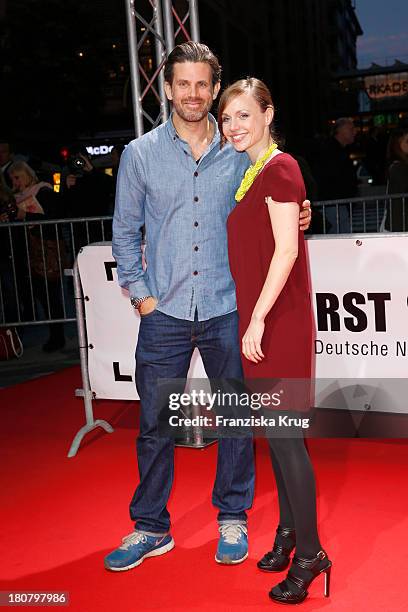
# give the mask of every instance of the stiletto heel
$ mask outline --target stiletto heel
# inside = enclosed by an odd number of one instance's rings
[[[310,585],[320,574],[324,573],[325,582],[324,585],[324,596],[329,598],[330,588],[330,582],[332,562],[329,560],[325,551],[321,550],[316,557],[307,559],[295,556],[286,578],[271,590],[269,594],[270,598],[276,602],[288,604],[297,604],[302,602],[307,597],[308,593],[307,589]]]
[[[325,577],[324,586],[324,595],[325,597],[329,597],[330,593],[330,586],[331,570],[332,566],[330,565],[326,570],[322,570],[324,571],[324,579]]]
[[[282,571],[288,567],[290,560],[290,555],[294,548],[296,543],[295,529],[293,528],[282,527],[279,525],[276,531],[275,541],[271,551],[267,552],[257,564],[257,567],[263,571],[272,572],[277,572]]]

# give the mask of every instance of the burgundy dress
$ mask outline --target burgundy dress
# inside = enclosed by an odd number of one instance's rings
[[[305,198],[305,189],[303,179],[297,162],[287,153],[278,153],[267,163],[242,200],[238,203],[229,216],[227,224],[229,259],[231,270],[236,286],[240,341],[248,328],[253,310],[265,282],[275,247],[268,207],[264,198],[268,196],[278,202],[297,202],[300,206]],[[303,232],[299,230],[298,239],[298,256],[286,283],[272,308],[265,319],[265,329],[261,345],[265,357],[260,363],[254,363],[242,357],[245,379],[261,378],[266,379],[287,378],[310,379],[312,363],[312,339],[313,331],[307,259]],[[292,406],[295,410],[309,408],[308,398],[302,408]]]

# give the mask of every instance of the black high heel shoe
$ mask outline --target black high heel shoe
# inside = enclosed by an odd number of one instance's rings
[[[279,525],[276,532],[275,542],[271,551],[267,552],[257,564],[258,568],[264,571],[273,572],[277,572],[282,571],[288,567],[290,561],[289,557],[295,546],[296,542],[295,528],[290,528],[282,527]]]
[[[309,559],[294,557],[286,579],[273,588],[269,594],[270,598],[277,602],[287,604],[299,604],[307,597],[308,593],[307,589],[316,577],[323,573],[325,578],[324,589],[324,596],[329,598],[330,590],[330,582],[332,562],[329,560],[325,551],[321,550],[316,557]]]

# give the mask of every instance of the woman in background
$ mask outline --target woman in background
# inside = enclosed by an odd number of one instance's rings
[[[388,186],[387,190],[388,194],[408,194],[408,128],[398,128],[391,135],[388,143],[387,156],[389,164],[388,171]],[[385,230],[395,232],[408,231],[408,196],[404,199],[400,198],[392,199],[387,203],[387,211],[385,225]]]
[[[61,277],[63,265],[62,259],[65,251],[59,236],[57,228],[51,225],[44,226],[41,234],[39,226],[35,225],[29,229],[29,263],[31,270],[34,293],[42,307],[46,318],[55,319],[64,319],[62,296],[63,287]],[[60,207],[60,199],[49,183],[39,181],[33,169],[26,162],[18,161],[10,165],[9,172],[18,209],[17,218],[20,220],[31,221],[57,219],[63,217]],[[49,325],[49,338],[43,346],[44,352],[53,352],[64,347],[65,341],[63,323],[54,323]],[[26,261],[26,253],[27,247],[25,244],[23,251],[18,256]]]
[[[264,83],[253,77],[236,82],[225,90],[220,100],[218,120],[224,139],[231,143],[237,151],[246,151],[252,162],[236,194],[237,204],[228,218],[228,242],[230,265],[236,288],[244,372],[246,380],[265,379],[258,384],[271,384],[272,379],[301,379],[311,382],[312,319],[304,238],[298,227],[299,207],[305,198],[305,188],[298,164],[291,156],[278,150],[272,128],[274,109],[270,93]],[[268,593],[274,601],[291,604],[299,603],[306,598],[308,586],[321,573],[325,573],[325,596],[329,594],[331,563],[320,543],[317,528],[315,483],[312,466],[302,435],[292,433],[292,437],[268,439],[279,496],[280,519],[273,548],[258,563],[259,568],[268,571],[281,571],[289,565],[289,556],[296,545],[296,552],[286,578]],[[304,390],[302,397],[297,397],[291,386],[288,390],[296,405],[285,404],[290,411],[310,408],[310,394]]]

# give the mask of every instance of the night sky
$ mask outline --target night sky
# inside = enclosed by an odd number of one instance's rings
[[[397,59],[408,62],[408,0],[356,0],[356,10],[364,35],[358,38],[358,55],[359,67],[364,67],[374,61],[380,65],[391,64]]]

